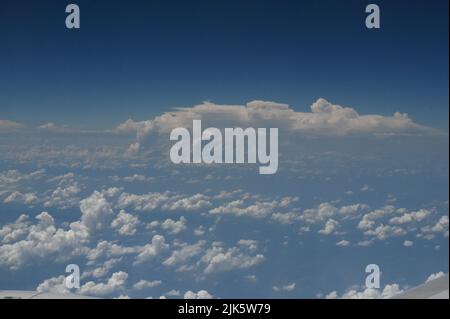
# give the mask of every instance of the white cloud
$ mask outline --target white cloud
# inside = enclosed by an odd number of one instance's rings
[[[204,246],[207,243],[204,241],[200,241],[192,245],[186,244],[181,244],[181,248],[178,249],[173,251],[169,258],[166,259],[163,263],[164,265],[169,266],[175,266],[180,265],[184,263],[193,257],[198,255],[202,253]]]
[[[332,219],[329,219],[326,223],[323,229],[319,230],[319,233],[325,235],[329,235],[335,232],[337,227],[339,226],[339,224],[336,220]]]
[[[178,108],[171,112],[165,113],[150,120],[138,122],[128,120],[117,127],[116,132],[129,134],[136,131],[138,141],[142,141],[146,136],[152,133],[167,133],[177,127],[191,127],[193,119],[200,119],[209,123],[209,126],[220,127],[225,125],[261,127],[280,127],[289,131],[303,134],[326,135],[369,134],[389,135],[394,134],[435,134],[436,130],[414,123],[407,115],[396,112],[393,116],[371,115],[360,115],[352,108],[344,107],[330,103],[324,99],[319,99],[310,106],[310,112],[295,112],[289,105],[272,102],[260,101],[253,101],[243,105],[221,105],[207,102],[192,107]]]
[[[426,281],[426,282],[430,282],[431,281],[445,276],[445,273],[441,271],[441,272],[436,273],[429,275],[429,276]]]
[[[277,201],[257,201],[254,203],[247,206],[244,200],[236,200],[228,203],[224,205],[216,207],[210,210],[209,213],[213,215],[217,215],[221,214],[241,216],[248,216],[256,218],[262,218],[270,215],[273,211],[278,205]]]
[[[127,236],[131,236],[135,234],[140,223],[138,217],[132,215],[127,213],[123,210],[121,210],[117,216],[113,221],[111,224],[111,227],[116,229],[119,234]]]
[[[92,281],[88,282],[80,287],[80,293],[86,295],[102,296],[111,294],[121,290],[125,288],[126,282],[128,275],[126,272],[120,271],[112,274],[112,276],[108,279],[106,283],[96,283]]]
[[[31,261],[41,261],[46,259],[50,256],[54,256],[56,260],[67,260],[72,256],[81,254],[84,248],[83,244],[88,241],[88,234],[84,226],[77,222],[70,224],[69,230],[60,229],[56,228],[54,219],[50,214],[44,212],[36,216],[37,223],[33,225],[24,224],[24,218],[22,217],[17,220],[18,226],[9,226],[9,227],[20,231],[20,237],[25,236],[23,239],[10,244],[5,244],[0,246],[0,265],[4,265],[16,270]]]
[[[255,244],[249,246],[248,243],[240,242],[237,246],[227,249],[224,248],[222,243],[218,242],[214,242],[211,248],[208,249],[201,260],[206,266],[204,270],[204,273],[208,274],[225,271],[248,268],[258,265],[266,259],[263,254],[254,254]]]
[[[405,240],[403,243],[404,246],[407,247],[412,247],[414,243],[413,242],[409,240]]]
[[[66,294],[70,293],[70,289],[67,288],[65,284],[66,277],[62,275],[61,276],[50,278],[45,280],[41,283],[40,283],[36,289],[37,292],[45,293]]]
[[[163,251],[169,248],[169,245],[165,243],[165,238],[160,235],[156,235],[152,237],[152,242],[144,246],[143,246],[135,260],[135,264],[139,264],[147,261],[152,259],[157,256]]]
[[[342,240],[336,243],[337,246],[346,247],[350,245],[350,241],[346,240]]]
[[[277,292],[282,291],[289,291],[287,292],[293,291],[296,287],[296,283],[292,283],[288,284],[280,286],[273,286],[272,289]]]
[[[139,281],[133,285],[133,288],[139,290],[140,290],[157,287],[158,286],[162,284],[162,281],[160,280],[149,281],[145,280],[141,280]]]
[[[325,296],[326,299],[387,299],[403,291],[398,284],[387,284],[382,290],[371,288],[366,288],[362,290],[358,290],[355,288],[350,289],[340,296],[336,291],[331,292]]]
[[[375,230],[368,230],[363,234],[370,236],[374,236],[378,238],[380,240],[384,240],[390,237],[403,236],[407,234],[406,230],[400,227],[396,226],[384,225],[383,224],[373,229]]]
[[[182,215],[178,221],[177,221],[170,219],[166,219],[165,221],[161,222],[154,221],[148,225],[148,228],[154,228],[159,226],[164,230],[168,231],[171,234],[178,234],[187,229],[187,220]]]
[[[406,213],[399,217],[394,217],[390,219],[390,223],[393,224],[398,224],[396,225],[414,222],[420,222],[430,215],[431,214],[430,210],[422,209],[416,212]]]
[[[205,290],[201,290],[197,292],[195,292],[188,290],[184,295],[184,299],[213,299],[213,296]]]
[[[13,191],[9,196],[4,199],[4,203],[22,203],[28,205],[35,203],[38,199],[36,193],[22,193],[17,191]]]
[[[113,216],[113,212],[110,205],[101,192],[95,191],[89,198],[83,199],[80,203],[80,209],[82,214],[81,219],[82,224],[88,228],[90,232],[94,232],[98,230],[101,230],[109,226],[112,220]]]

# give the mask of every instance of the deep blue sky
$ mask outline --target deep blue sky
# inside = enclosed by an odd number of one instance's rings
[[[81,30],[65,29],[65,7],[70,1],[17,1],[7,0],[0,3],[0,119],[14,120],[33,125],[49,122],[92,127],[110,127],[128,118],[147,119],[176,106],[190,106],[205,100],[221,103],[242,103],[256,99],[272,100],[291,104],[294,108],[304,110],[318,97],[324,97],[334,103],[355,107],[361,113],[391,114],[396,111],[407,112],[416,122],[448,129],[448,1],[265,1],[261,0],[167,1],[72,1],[81,7]],[[381,6],[381,30],[365,29],[365,6],[372,2]]]

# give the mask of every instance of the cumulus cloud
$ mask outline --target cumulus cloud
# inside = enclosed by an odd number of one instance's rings
[[[102,193],[95,191],[92,195],[85,199],[80,202],[80,209],[82,214],[81,218],[81,222],[88,228],[90,232],[94,232],[108,227],[110,224],[113,217],[113,212],[110,205]]]
[[[203,250],[206,243],[205,241],[200,241],[194,244],[188,244],[184,243],[180,245],[180,247],[172,252],[169,258],[168,258],[162,263],[167,266],[175,266],[180,265],[184,263],[193,257],[201,254]]]
[[[35,203],[38,199],[37,194],[35,193],[22,193],[18,191],[13,191],[9,196],[5,198],[3,202],[7,204],[8,203],[22,203],[28,205]]]
[[[427,282],[433,281],[434,280],[445,276],[445,273],[441,271],[441,272],[436,273],[429,275],[429,276],[426,281]]]
[[[140,251],[135,260],[135,264],[139,264],[147,261],[152,259],[157,256],[163,251],[169,248],[169,244],[166,244],[165,239],[163,236],[159,235],[154,235],[151,242],[143,247]]]
[[[321,97],[311,105],[309,112],[296,112],[289,105],[280,103],[254,100],[244,105],[223,105],[206,102],[192,107],[176,108],[173,112],[168,112],[149,120],[137,122],[130,119],[118,126],[115,132],[128,134],[136,132],[139,142],[152,133],[161,133],[165,134],[177,127],[191,127],[193,119],[200,119],[209,125],[215,127],[238,126],[243,127],[247,126],[258,127],[279,127],[291,132],[298,132],[303,134],[326,135],[332,136],[354,134],[378,134],[382,135],[399,134],[433,134],[437,132],[430,128],[417,124],[405,114],[396,111],[392,116],[374,115],[360,115],[355,109],[331,103]]]
[[[41,283],[40,283],[36,289],[37,292],[46,293],[66,294],[70,293],[70,290],[66,287],[65,283],[66,277],[62,275],[61,276],[50,278],[45,280]]]
[[[339,224],[336,220],[332,219],[329,219],[326,223],[323,229],[319,230],[319,233],[325,235],[329,235],[335,232],[337,227],[339,226]]]
[[[403,292],[403,291],[398,284],[387,284],[382,290],[371,288],[367,288],[360,290],[353,288],[347,291],[340,296],[335,290],[331,292],[324,297],[327,299],[386,299],[390,298],[399,293]]]
[[[133,285],[133,288],[139,290],[140,290],[157,287],[158,286],[162,284],[162,281],[160,280],[149,281],[147,280],[141,280],[139,281]]]
[[[149,228],[161,227],[162,229],[167,231],[171,234],[178,234],[187,229],[187,220],[182,215],[178,221],[170,219],[166,219],[165,221],[161,222],[155,221],[149,224],[148,227]]]
[[[86,283],[80,287],[80,293],[86,295],[102,296],[107,295],[118,292],[125,288],[126,282],[128,277],[127,273],[123,271],[119,271],[112,274],[112,276],[104,283],[97,283],[90,281]]]
[[[12,269],[17,269],[31,261],[41,261],[50,256],[56,257],[56,260],[67,260],[72,256],[81,254],[84,246],[82,245],[88,241],[88,234],[86,228],[78,222],[71,223],[68,230],[57,228],[53,217],[48,212],[43,212],[36,216],[37,223],[33,225],[28,225],[22,216],[16,222],[17,226],[9,225],[9,228],[19,232],[24,238],[18,241],[0,246],[0,265],[4,265]],[[17,232],[14,237],[18,236]]]
[[[213,296],[205,290],[199,290],[198,292],[194,292],[189,290],[184,295],[184,299],[213,299]]]
[[[214,242],[211,248],[208,249],[203,257],[202,256],[201,262],[205,264],[204,273],[207,274],[238,269],[250,268],[259,264],[265,260],[264,255],[253,253],[256,249],[256,241],[240,241],[237,246],[226,249],[221,242]]]
[[[414,222],[420,222],[430,215],[431,214],[430,210],[422,209],[416,212],[406,213],[403,215],[399,217],[394,217],[390,219],[390,223],[393,224],[404,224]]]
[[[127,213],[123,210],[121,210],[111,224],[111,227],[116,229],[119,234],[127,236],[131,236],[135,234],[140,223],[138,217],[132,215]]]

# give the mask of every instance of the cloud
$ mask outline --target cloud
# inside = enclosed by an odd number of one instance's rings
[[[106,199],[105,199],[104,195],[97,191],[95,191],[92,195],[85,199],[80,202],[80,209],[82,214],[81,219],[82,224],[86,226],[92,233],[98,230],[101,230],[108,227],[112,220],[113,216],[113,212],[110,205]]]
[[[275,201],[258,201],[250,205],[246,206],[244,200],[235,200],[221,206],[213,208],[208,212],[213,215],[226,214],[241,216],[248,216],[256,218],[261,218],[265,217],[273,212],[273,211],[279,204]]]
[[[21,203],[29,205],[35,203],[38,199],[36,193],[22,193],[17,191],[13,191],[9,196],[5,198],[3,202],[6,204],[11,203]]]
[[[157,256],[163,251],[169,248],[169,244],[166,244],[165,239],[163,236],[159,235],[154,235],[151,242],[143,247],[140,251],[138,255],[135,259],[135,265],[145,262],[152,259]]]
[[[68,230],[56,228],[54,219],[48,212],[43,212],[36,216],[37,223],[33,225],[26,224],[23,216],[16,221],[17,226],[9,225],[8,228],[14,229],[20,233],[20,237],[24,236],[24,238],[13,243],[0,245],[0,264],[8,267],[11,269],[17,269],[32,261],[41,261],[45,260],[50,256],[54,256],[56,261],[61,260],[67,260],[73,256],[81,254],[85,244],[88,240],[88,234],[86,228],[78,222],[71,223]]]
[[[433,281],[434,280],[445,276],[445,273],[441,271],[441,272],[436,273],[429,275],[429,276],[426,281],[427,282]]]
[[[66,277],[62,275],[61,276],[50,278],[45,280],[41,283],[40,283],[36,289],[37,292],[44,293],[66,294],[67,294],[71,293],[70,289],[67,288],[65,284]]]
[[[197,292],[195,292],[188,290],[184,295],[184,299],[213,299],[213,296],[205,290],[201,290]]]
[[[0,133],[7,132],[14,132],[19,130],[23,128],[24,126],[24,125],[17,122],[12,121],[8,120],[4,120],[0,119]]]
[[[171,219],[167,219],[163,222],[159,222],[155,221],[149,224],[148,228],[154,228],[159,226],[164,230],[168,231],[169,233],[174,235],[178,234],[187,229],[187,220],[182,215],[178,221],[176,221]]]
[[[145,280],[141,280],[139,281],[133,285],[133,288],[139,290],[140,290],[157,287],[158,286],[162,284],[162,281],[160,280],[149,281]]]
[[[113,221],[112,220],[111,227],[117,229],[117,232],[122,235],[127,236],[131,236],[135,234],[137,230],[137,228],[140,224],[138,217],[132,215],[127,213],[123,210],[122,209]]]
[[[351,134],[378,135],[405,134],[437,134],[436,130],[417,124],[410,119],[407,114],[396,112],[391,116],[373,115],[360,115],[355,109],[333,104],[321,98],[311,105],[309,112],[296,112],[289,105],[264,101],[252,101],[244,105],[223,105],[206,102],[192,107],[176,108],[173,112],[168,112],[149,120],[137,122],[130,119],[118,126],[115,131],[119,133],[136,133],[138,141],[143,141],[147,135],[154,133],[167,134],[175,127],[191,127],[193,119],[200,119],[209,126],[221,128],[234,126],[247,127],[277,127],[282,128],[290,132],[313,135],[342,136]]]
[[[296,283],[292,283],[288,284],[280,286],[273,286],[272,289],[277,292],[281,291],[285,291],[289,292],[294,290],[296,287]]]
[[[205,241],[200,241],[190,245],[185,243],[181,244],[181,248],[174,250],[169,257],[162,263],[167,266],[175,266],[180,265],[184,263],[190,259],[202,253],[203,250],[206,243]]]
[[[127,273],[123,271],[119,271],[112,274],[112,276],[104,283],[96,283],[92,281],[88,282],[80,287],[80,293],[86,295],[102,296],[107,295],[118,292],[125,288],[126,282],[128,277]]]
[[[325,299],[387,299],[399,293],[403,292],[403,291],[398,284],[387,284],[382,290],[371,288],[366,288],[362,290],[358,290],[354,288],[347,291],[340,296],[335,290],[326,295]]]
[[[336,246],[346,247],[350,245],[350,241],[346,240],[342,240],[338,242],[337,241]]]
[[[340,225],[339,224],[336,220],[332,219],[329,219],[326,223],[323,229],[319,230],[319,234],[328,235],[329,235],[335,232],[336,228]]]
[[[412,247],[414,245],[413,241],[407,240],[406,239],[403,243],[404,246],[407,247]]]
[[[420,222],[430,215],[432,213],[426,209],[422,209],[416,212],[406,213],[403,215],[399,217],[394,217],[390,219],[390,223],[399,225],[414,222]]]
[[[239,269],[249,268],[257,265],[264,261],[265,259],[264,255],[260,254],[252,254],[256,248],[256,241],[246,242],[240,241],[237,246],[227,249],[224,248],[222,243],[218,242],[214,242],[211,248],[208,249],[203,257],[202,256],[201,262],[205,264],[204,273],[208,274]]]

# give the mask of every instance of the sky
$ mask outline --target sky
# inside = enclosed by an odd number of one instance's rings
[[[442,112],[448,112],[448,30],[448,1],[435,1],[431,4],[421,1],[379,1],[383,9],[382,28],[378,30],[365,29],[365,1],[248,1],[244,3],[236,1],[134,1],[130,4],[120,1],[80,1],[82,28],[78,30],[65,29],[65,2],[48,0],[38,2],[4,1],[0,9],[1,66],[1,117],[37,125],[47,121],[96,127],[106,127],[120,123],[126,117],[142,120],[174,107],[189,106],[205,101],[228,104],[243,103],[256,98],[287,103],[299,110],[304,110],[319,97],[334,98],[346,105],[355,106],[366,113],[390,114],[399,109],[429,125],[448,129],[448,119]],[[87,112],[93,115],[89,120],[83,115]],[[101,117],[108,110],[109,116]]]
[[[65,2],[47,1],[3,1],[0,7],[0,290],[36,290],[40,292],[73,293],[104,298],[386,298],[448,273],[449,232],[448,23],[448,1],[376,1],[381,9],[381,29],[365,28],[365,1],[77,1],[81,11],[81,29],[65,29]],[[279,128],[279,166],[275,175],[259,175],[258,164],[173,164],[169,158],[171,130],[181,127],[191,130],[193,119],[202,120],[203,127]],[[80,266],[82,287],[70,290],[64,283],[68,263]],[[378,264],[382,274],[379,290],[365,287],[368,264]]]

